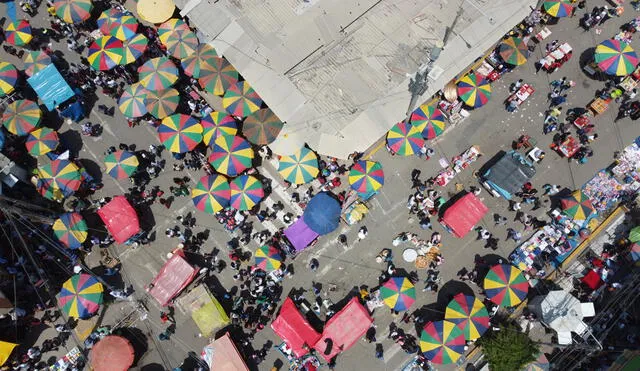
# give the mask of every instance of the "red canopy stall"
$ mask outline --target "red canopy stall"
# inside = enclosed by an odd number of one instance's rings
[[[356,296],[350,300],[346,306],[332,317],[326,324],[321,337],[313,347],[324,359],[328,361],[340,352],[348,350],[352,346],[366,333],[373,321],[365,307],[359,301]]]
[[[112,335],[108,335],[99,341],[92,347],[90,355],[91,365],[91,369],[94,371],[124,371],[129,370],[134,361],[134,350],[130,342],[126,339],[120,336]]]
[[[471,231],[474,227],[482,218],[488,212],[488,208],[472,193],[467,193],[452,205],[446,209],[443,216],[440,221],[449,231],[459,238],[463,238],[467,233]]]
[[[225,335],[217,339],[210,344],[204,347],[201,356],[208,365],[210,370],[239,371],[250,371],[246,364],[228,333],[225,333]]]
[[[283,339],[294,354],[298,358],[308,353],[310,347],[318,341],[321,335],[317,333],[299,311],[291,298],[286,298],[276,319],[272,322],[271,327],[278,336]]]
[[[135,210],[124,196],[116,196],[108,203],[99,209],[98,213],[110,233],[117,243],[124,243],[140,231],[138,216]]]
[[[151,284],[148,286],[147,291],[163,306],[167,305],[169,301],[179,294],[197,275],[199,270],[190,265],[184,258],[184,254],[181,250],[177,250],[167,262],[163,266]]]

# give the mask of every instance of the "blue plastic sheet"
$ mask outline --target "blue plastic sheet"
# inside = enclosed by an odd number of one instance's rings
[[[46,106],[48,110],[52,111],[58,106],[66,101],[75,95],[73,91],[53,64],[51,64],[34,75],[27,80],[29,84],[34,90]]]
[[[318,234],[323,235],[330,233],[338,227],[340,219],[341,209],[340,203],[334,198],[326,192],[321,192],[312,198],[305,209],[303,216],[304,221],[310,229]]]
[[[81,103],[82,102],[76,101],[68,106],[67,108],[60,112],[61,116],[68,118],[76,122],[80,121],[84,116],[84,108]]]

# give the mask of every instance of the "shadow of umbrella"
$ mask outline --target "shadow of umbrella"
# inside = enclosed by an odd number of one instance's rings
[[[161,365],[157,363],[152,363],[143,366],[139,369],[142,371],[164,371],[164,367]]]
[[[610,79],[612,77],[603,72],[598,69],[595,70],[597,71],[591,76],[585,69],[590,63],[594,62],[595,54],[595,47],[592,47],[585,50],[580,54],[579,63],[580,68],[584,75],[588,77],[593,80],[600,81],[605,81]]]
[[[427,323],[442,320],[444,319],[444,309],[446,308],[437,303],[431,303],[423,306],[414,311],[414,314],[419,317],[424,321],[420,323],[414,323],[416,332],[419,337],[424,327]]]
[[[103,175],[101,165],[92,160],[86,159],[80,159],[79,161],[88,173],[93,177],[96,182],[101,183]]]
[[[473,289],[464,282],[454,280],[450,280],[443,285],[438,292],[437,302],[443,312],[446,308],[446,307],[456,294],[462,293],[466,295],[475,296]]]
[[[127,339],[131,344],[134,350],[134,359],[132,367],[135,367],[142,357],[148,350],[148,340],[146,336],[140,329],[133,327],[127,327],[121,328],[114,333]]]
[[[69,150],[71,157],[77,158],[79,153],[83,147],[83,142],[82,137],[79,131],[73,130],[68,130],[63,132],[59,132],[58,136],[60,141],[60,146]]]

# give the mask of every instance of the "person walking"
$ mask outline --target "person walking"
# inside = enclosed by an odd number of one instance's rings
[[[366,226],[363,226],[359,229],[358,234],[358,240],[360,241],[366,238],[367,234],[368,234],[368,230]]]
[[[512,239],[517,243],[521,240],[522,236],[522,234],[518,231],[512,228],[508,228],[507,231],[507,239]]]
[[[383,351],[384,353],[383,347],[381,343],[377,343],[376,345],[375,352],[375,356],[377,359],[384,360]]]

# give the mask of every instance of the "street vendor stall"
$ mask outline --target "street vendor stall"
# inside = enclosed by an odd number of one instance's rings
[[[347,195],[342,205],[342,210],[341,217],[344,222],[349,225],[352,225],[362,220],[369,211],[368,207],[357,192],[350,190]]]
[[[294,357],[299,358],[305,355],[309,352],[311,346],[319,340],[321,335],[314,329],[298,310],[292,299],[287,297],[284,302],[276,319],[272,322],[271,327],[275,333],[286,343],[288,349],[290,349]]]
[[[470,232],[474,227],[484,216],[488,212],[488,208],[472,193],[467,193],[459,199],[452,205],[447,208],[440,220],[441,224],[451,233],[458,238],[462,238]]]
[[[514,109],[518,107],[532,95],[535,91],[533,87],[529,84],[523,84],[518,90],[513,93],[508,97],[506,102],[511,106],[515,107]]]
[[[441,186],[445,186],[459,173],[470,166],[474,162],[481,156],[480,150],[478,146],[472,146],[461,154],[452,158],[451,164],[442,170],[440,172],[434,179],[434,183]]]
[[[547,53],[544,60],[542,67],[546,72],[552,73],[562,66],[566,62],[572,57],[572,50],[571,46],[567,43],[562,43],[554,49]]]
[[[216,331],[226,326],[230,323],[230,319],[224,309],[204,284],[200,284],[187,293],[176,299],[176,303],[181,310],[186,314],[190,313],[200,332],[204,337],[208,337]]]
[[[604,99],[600,97],[598,97],[589,103],[588,107],[591,112],[594,116],[596,116],[603,113],[608,109],[609,105],[612,100],[611,98]]]
[[[92,347],[90,355],[91,366],[91,370],[96,371],[126,371],[133,365],[135,354],[134,349],[130,342],[124,337],[113,335],[108,335],[103,338]]]
[[[140,230],[139,222],[137,214],[135,210],[124,196],[116,196],[108,203],[99,209],[97,213],[103,221],[107,229],[117,243],[124,243],[137,234]]]
[[[637,191],[640,186],[640,174],[638,170],[640,169],[640,147],[635,141],[634,143],[626,147],[616,159],[615,165],[612,169],[612,173],[627,184],[631,191]]]
[[[245,361],[227,332],[221,337],[217,339],[210,344],[204,347],[201,356],[208,366],[210,370],[239,371],[250,371],[245,362]]]
[[[535,233],[528,239],[522,243],[513,251],[509,257],[512,264],[524,271],[529,272],[535,267],[537,272],[546,265],[539,258],[544,251],[548,252],[556,248],[564,239],[562,231],[551,225],[546,225]],[[563,251],[557,251],[560,255]]]
[[[300,218],[284,230],[284,239],[282,248],[293,257],[298,253],[302,251],[309,246],[314,244],[317,239],[320,235],[314,231],[305,223],[304,218]]]
[[[555,150],[560,154],[565,157],[570,158],[574,156],[580,147],[580,143],[572,136],[568,136],[564,141],[558,144],[552,143],[551,148]]]
[[[617,204],[618,200],[625,188],[620,182],[613,177],[605,170],[601,170],[591,179],[583,185],[582,190],[586,196],[590,199],[595,209],[599,212],[607,210]]]
[[[165,306],[193,281],[198,273],[198,269],[190,265],[184,258],[184,252],[179,248],[163,266],[150,285],[148,285],[147,290],[151,296],[155,298],[161,306]]]
[[[32,87],[49,111],[53,111],[60,105],[76,95],[64,79],[54,64],[50,64],[26,80],[31,87]]]

